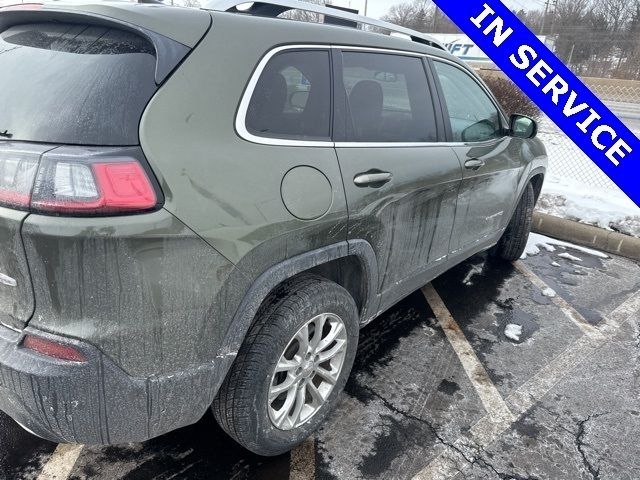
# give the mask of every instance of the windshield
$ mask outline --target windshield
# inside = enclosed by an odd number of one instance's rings
[[[14,26],[0,33],[0,142],[6,140],[89,145],[123,146],[139,144],[138,127],[143,110],[156,89],[154,77],[156,62],[153,45],[135,34],[102,26],[58,23],[38,23]]]

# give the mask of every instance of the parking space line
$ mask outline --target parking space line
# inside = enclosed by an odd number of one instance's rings
[[[494,418],[511,419],[513,416],[504,400],[493,383],[469,342],[449,311],[441,298],[432,285],[429,284],[422,288],[422,292],[430,306],[446,336],[458,357],[466,373],[477,392],[488,414]]]
[[[311,437],[290,452],[290,469],[289,480],[313,480],[315,477],[315,455],[316,449],[314,437]]]
[[[553,302],[565,315],[568,318],[581,329],[583,333],[590,336],[601,335],[600,331],[586,320],[582,315],[565,300],[557,294],[551,298]],[[546,289],[550,289],[549,285],[534,273],[521,261],[514,262],[514,267],[534,285],[542,291]]]
[[[38,476],[36,480],[66,480],[70,474],[78,459],[83,449],[82,445],[59,444],[53,453]]]
[[[548,394],[550,390],[599,349],[609,342],[624,323],[633,322],[640,312],[640,292],[636,292],[601,322],[596,329],[597,335],[584,335],[570,347],[553,360],[506,399],[515,415],[512,419],[496,420],[487,415],[478,422],[464,435],[451,444],[428,465],[414,477],[414,480],[442,480],[451,478],[471,467],[472,462],[478,462],[481,452],[494,442],[533,406]]]

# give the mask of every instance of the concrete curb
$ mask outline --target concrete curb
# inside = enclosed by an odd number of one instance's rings
[[[596,249],[604,252],[622,256],[633,260],[640,261],[640,239],[611,231],[542,213],[534,212],[533,231],[537,233],[579,245]]]

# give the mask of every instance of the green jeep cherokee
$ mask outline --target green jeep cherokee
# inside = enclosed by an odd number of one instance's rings
[[[221,426],[246,449],[272,456],[293,448],[317,429],[335,405],[353,365],[360,328],[407,295],[470,256],[490,248],[493,255],[511,261],[521,256],[529,232],[533,207],[542,186],[548,160],[534,121],[518,115],[507,120],[495,99],[476,75],[435,41],[419,33],[333,9],[291,1],[254,2],[221,1],[201,10],[119,2],[30,4],[0,9],[0,409],[37,435],[56,442],[103,444],[143,441],[198,421],[210,407]],[[290,20],[295,10],[308,10],[326,20],[324,24]],[[361,23],[375,26],[375,32],[357,28]]]

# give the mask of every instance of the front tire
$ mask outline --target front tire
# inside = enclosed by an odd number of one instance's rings
[[[258,455],[273,456],[289,451],[309,437],[323,422],[333,409],[351,371],[357,348],[359,329],[358,313],[354,300],[344,288],[321,277],[308,275],[289,281],[278,287],[260,309],[234,364],[211,407],[220,426],[241,445]]]
[[[525,250],[531,230],[533,218],[533,213],[535,205],[535,193],[532,184],[529,182],[505,232],[496,246],[491,251],[492,256],[508,261],[515,261],[521,258]]]

